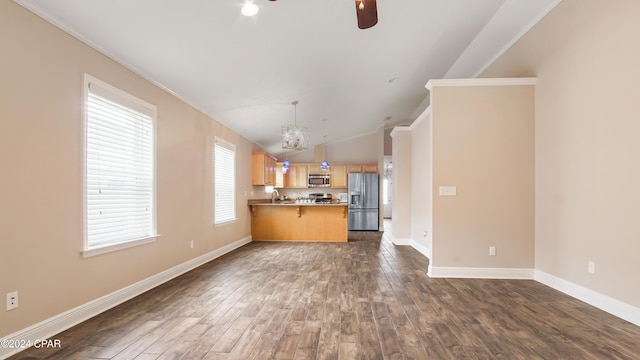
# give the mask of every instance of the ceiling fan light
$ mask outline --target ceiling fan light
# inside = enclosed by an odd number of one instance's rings
[[[259,7],[252,2],[250,1],[246,1],[241,10],[241,13],[245,16],[249,17],[254,16],[259,12]]]

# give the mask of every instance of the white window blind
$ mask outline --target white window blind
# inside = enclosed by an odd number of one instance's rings
[[[236,219],[235,198],[235,145],[216,137],[214,143],[214,195],[215,193],[214,204],[215,209],[214,218],[214,223],[218,224],[235,220]]]
[[[85,137],[85,219],[85,250],[89,250],[143,240],[156,236],[155,217],[155,108],[132,96],[87,76],[85,83],[87,87]]]

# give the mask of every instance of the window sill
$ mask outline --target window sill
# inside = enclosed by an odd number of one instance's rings
[[[150,243],[155,242],[160,235],[155,235],[149,237],[117,244],[112,245],[108,245],[101,247],[85,250],[81,253],[83,258],[87,258],[96,256],[125,249],[142,245]]]
[[[214,227],[216,227],[228,225],[234,223],[239,219],[236,218],[232,218],[234,219],[231,219],[217,223],[214,223]]]

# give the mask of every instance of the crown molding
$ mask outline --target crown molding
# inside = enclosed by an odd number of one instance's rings
[[[430,92],[433,87],[442,87],[446,86],[450,87],[457,86],[528,86],[535,85],[538,79],[534,77],[525,77],[521,78],[481,78],[459,79],[435,79],[429,80],[425,86]]]

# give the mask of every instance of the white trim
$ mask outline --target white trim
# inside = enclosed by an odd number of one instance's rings
[[[128,241],[116,244],[112,244],[96,248],[92,248],[87,250],[82,251],[82,257],[87,258],[104,254],[142,245],[151,243],[156,242],[160,235],[153,236],[141,239]]]
[[[453,79],[430,79],[425,86],[430,92],[433,87],[439,87],[446,86],[450,87],[457,86],[528,86],[535,85],[538,79],[534,77],[526,77],[522,78],[475,78]]]
[[[131,285],[59,314],[0,339],[0,343],[5,340],[32,342],[38,339],[47,339],[82,322],[114,307],[189,271],[251,242],[251,235],[244,238],[166,270]],[[4,359],[25,349],[17,348],[0,348],[0,359]]]
[[[393,137],[394,137],[395,134],[399,132],[410,132],[413,130],[410,126],[402,125],[398,125],[400,126],[395,126],[391,132],[390,131],[390,136]]]
[[[393,235],[390,231],[385,231],[383,234],[383,238],[387,239],[386,240],[390,241],[395,245],[399,246],[403,246],[410,245],[411,243],[411,239],[409,238],[398,238]]]
[[[410,245],[416,250],[426,257],[431,260],[432,259],[432,255],[431,250],[426,246],[421,244],[414,240],[411,240],[411,244]]]
[[[511,279],[534,280],[534,269],[520,268],[482,268],[460,267],[432,267],[430,264],[428,271],[428,276],[436,278],[467,278],[490,279]]]
[[[539,270],[535,270],[534,279],[539,282],[602,310],[638,326],[640,326],[640,308],[634,306],[620,301],[605,295],[568,281],[549,274]]]

